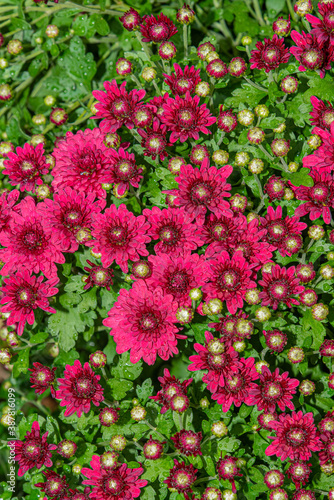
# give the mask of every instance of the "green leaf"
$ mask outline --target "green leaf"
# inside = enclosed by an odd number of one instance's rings
[[[90,18],[90,24],[94,26],[98,34],[102,35],[100,36],[105,36],[109,34],[110,30],[108,24],[103,18],[100,14],[93,14]]]
[[[302,167],[300,170],[294,173],[282,172],[283,176],[284,177],[290,180],[291,183],[295,186],[304,186],[311,187],[313,186],[313,182],[312,178],[309,174],[309,169]]]
[[[142,385],[137,385],[136,389],[137,395],[140,400],[144,405],[152,394],[153,394],[154,388],[152,384],[152,380],[149,378],[144,381]]]
[[[39,344],[44,342],[49,336],[50,335],[46,332],[40,332],[40,333],[33,335],[30,339],[30,343],[35,344]]]
[[[129,352],[126,352],[122,354],[121,353],[118,364],[111,369],[111,373],[113,377],[119,378],[123,378],[129,380],[135,380],[139,376],[142,371],[142,360],[134,364],[130,361],[130,356]]]
[[[27,22],[22,19],[13,17],[11,20],[11,24],[13,28],[13,30],[32,30],[32,28],[28,22]]]
[[[232,92],[232,97],[227,98],[225,101],[225,105],[235,108],[239,108],[239,105],[247,103],[247,105],[251,107],[255,107],[267,94],[267,92],[263,91],[252,86],[248,84],[242,84],[241,86],[242,88],[237,89]]]
[[[133,387],[133,383],[130,381],[121,378],[119,379],[113,378],[115,379],[108,380],[108,384],[112,391],[113,398],[116,400],[120,400],[124,398],[129,390]]]
[[[146,460],[144,465],[145,471],[141,477],[141,479],[145,479],[150,482],[154,482],[160,475],[166,476],[167,473],[167,476],[169,471],[173,466],[173,461],[170,457],[165,457],[160,459],[154,460]]]
[[[266,8],[268,12],[270,18],[275,18],[277,14],[283,10],[285,5],[285,0],[266,0]]]
[[[23,374],[27,373],[29,366],[29,358],[30,348],[27,347],[27,348],[20,350],[18,354],[17,359],[14,364],[13,367],[13,376],[14,378],[18,378],[21,374]]]

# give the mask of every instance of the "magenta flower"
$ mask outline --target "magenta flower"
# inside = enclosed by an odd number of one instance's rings
[[[142,19],[141,17],[137,11],[131,7],[130,9],[123,14],[124,15],[119,18],[120,22],[124,25],[122,26],[129,31],[133,31],[134,29],[139,28],[141,21],[142,23]]]
[[[160,12],[156,19],[153,15],[145,17],[140,27],[141,34],[143,35],[142,41],[147,43],[149,42],[160,43],[168,40],[179,31],[173,23],[167,16]]]
[[[142,467],[129,469],[125,463],[118,465],[114,468],[106,468],[101,465],[101,460],[99,456],[93,455],[90,464],[91,468],[82,467],[82,474],[87,478],[81,484],[93,486],[90,496],[91,499],[100,500],[131,500],[140,496],[140,489],[147,485],[147,480],[139,480],[139,476],[145,471]]]
[[[30,373],[30,379],[31,387],[35,389],[35,394],[43,394],[50,386],[51,394],[54,398],[56,394],[53,385],[55,379],[55,374],[56,368],[49,369],[51,368],[45,366],[38,362],[33,362],[33,368],[29,368]]]
[[[160,413],[163,414],[170,408],[170,402],[172,398],[175,394],[187,395],[187,388],[193,380],[192,378],[186,380],[182,382],[174,376],[172,376],[167,368],[165,368],[163,377],[158,377],[158,381],[159,381],[161,385],[161,389],[156,396],[150,396],[150,399],[154,400],[163,405]]]
[[[218,253],[223,249],[227,251],[228,248],[238,234],[243,223],[246,218],[242,215],[233,213],[232,217],[220,216],[210,213],[206,218],[204,224],[199,226],[198,233],[200,237],[204,239],[204,244],[208,244],[207,251],[214,253]]]
[[[228,373],[225,379],[224,386],[219,386],[216,392],[212,395],[212,399],[217,401],[218,404],[222,405],[222,411],[227,412],[234,403],[234,407],[240,407],[243,402],[250,407],[252,404],[250,393],[250,391],[257,386],[253,381],[258,379],[259,375],[254,366],[255,359],[251,357],[247,358],[241,358],[239,361],[239,369],[234,373]]]
[[[23,147],[16,147],[16,153],[10,152],[7,154],[8,158],[4,162],[5,169],[2,173],[9,176],[9,183],[13,186],[19,185],[21,191],[30,191],[34,192],[36,185],[40,185],[43,184],[42,175],[48,174],[50,164],[47,163],[44,154],[44,148],[42,144],[39,144],[35,147],[26,142]]]
[[[65,259],[61,252],[61,247],[56,234],[47,227],[46,222],[39,209],[39,205],[35,206],[34,198],[28,196],[17,205],[9,226],[10,231],[0,233],[0,243],[5,248],[0,251],[1,259],[5,264],[1,271],[1,275],[6,276],[18,270],[21,271],[24,269],[31,273],[36,273],[43,272],[47,278],[55,278],[57,274],[57,269],[55,263],[64,263]]]
[[[334,433],[328,431],[326,432],[321,433],[320,437],[322,444],[322,449],[319,453],[319,461],[321,465],[324,465],[328,463],[330,464],[334,463]]]
[[[271,272],[263,274],[262,279],[258,283],[263,289],[260,293],[259,297],[262,299],[262,305],[267,306],[271,306],[275,311],[280,303],[286,304],[290,308],[294,305],[299,305],[299,301],[291,297],[297,295],[305,289],[305,287],[300,285],[300,280],[295,277],[295,267],[293,266],[288,269],[276,265],[271,268]]]
[[[200,69],[196,70],[194,66],[189,67],[185,66],[184,71],[178,64],[174,64],[174,68],[175,72],[170,75],[166,74],[162,74],[165,78],[165,83],[170,87],[171,91],[174,95],[184,96],[188,92],[193,95],[196,85],[201,82],[200,73]]]
[[[163,106],[168,103],[167,102],[169,98],[169,95],[166,91],[163,96],[156,96],[148,100],[147,105],[148,108],[150,108],[154,115],[156,117],[160,120],[164,112]]]
[[[250,64],[251,62],[251,69],[257,68],[258,69],[265,69],[266,74],[267,73],[277,68],[280,64],[287,63],[290,56],[289,49],[285,47],[284,40],[275,34],[274,34],[272,39],[265,38],[263,43],[260,41],[256,43],[257,50],[252,50],[251,53]]]
[[[105,205],[105,201],[101,200],[95,201],[95,193],[89,193],[86,197],[84,192],[78,192],[67,186],[65,189],[61,189],[53,195],[53,200],[46,199],[38,205],[38,209],[43,216],[45,224],[49,231],[55,233],[63,252],[74,252],[79,248],[79,244],[76,238],[76,235],[80,229],[92,230],[92,219],[95,214],[99,214]]]
[[[173,144],[169,143],[166,137],[167,129],[166,125],[161,125],[159,118],[154,118],[152,126],[145,129],[139,129],[138,133],[142,138],[141,145],[144,150],[144,156],[150,156],[154,160],[158,157],[162,161],[167,157],[167,153],[166,148]]]
[[[62,476],[52,471],[42,471],[43,475],[45,476],[46,480],[45,482],[41,482],[34,485],[43,491],[49,497],[55,500],[66,500],[67,494],[66,496],[66,491],[68,491],[69,486],[66,480],[66,475]],[[48,500],[45,496],[43,500]],[[85,500],[84,498],[80,500]]]
[[[311,96],[310,100],[313,107],[312,111],[310,113],[311,117],[310,120],[313,125],[320,128],[330,130],[330,126],[334,119],[334,109],[332,105],[329,101],[325,102],[315,96]]]
[[[98,111],[93,118],[103,118],[100,127],[105,133],[110,132],[114,132],[123,125],[130,129],[134,127],[132,116],[137,107],[139,102],[143,99],[146,93],[145,90],[131,90],[129,93],[125,90],[126,82],[123,82],[119,87],[115,79],[111,82],[107,81],[104,82],[104,87],[107,92],[96,90],[92,92],[93,96],[99,101],[95,106]]]
[[[216,255],[214,259],[209,260],[210,270],[208,274],[209,282],[204,285],[202,289],[206,299],[217,298],[225,302],[228,310],[231,314],[235,314],[238,308],[243,308],[243,299],[247,290],[251,289],[256,287],[256,283],[251,279],[255,264],[249,264],[243,256],[241,251],[237,251],[231,258],[225,250]]]
[[[250,317],[241,311],[239,311],[234,315],[227,315],[220,318],[218,323],[209,323],[209,328],[214,328],[218,333],[219,331],[220,339],[227,345],[232,345],[234,342],[243,340],[250,337],[253,331],[252,321],[246,319]]]
[[[24,441],[17,440],[11,442],[15,444],[15,459],[19,464],[18,476],[22,476],[29,470],[35,467],[39,470],[43,465],[50,468],[53,464],[51,459],[52,455],[52,451],[56,449],[57,445],[47,443],[48,431],[41,436],[39,423],[35,420],[32,425],[31,432],[28,431],[25,436]]]
[[[92,235],[96,238],[95,241],[91,241],[87,244],[93,247],[94,252],[102,254],[101,260],[104,267],[109,267],[115,261],[125,273],[128,271],[128,260],[135,261],[142,256],[147,256],[146,244],[151,240],[147,233],[149,225],[144,216],[137,217],[127,210],[126,206],[123,204],[117,208],[113,205],[106,209],[104,214],[96,214],[94,217]]]
[[[143,176],[142,177],[143,168],[136,166],[135,156],[134,154],[130,154],[120,147],[118,151],[111,149],[109,150],[110,168],[110,176],[108,180],[109,183],[114,183],[118,185],[117,191],[121,197],[130,186],[137,188],[139,187],[139,183]]]
[[[154,250],[157,255],[162,254],[173,254],[173,256],[178,256],[183,253],[195,250],[204,243],[197,230],[201,227],[195,220],[195,216],[185,212],[184,208],[175,208],[161,209],[154,206],[151,210],[147,209],[143,209],[143,215],[145,215],[150,225],[147,234],[154,240],[160,240],[154,245]]]
[[[113,278],[114,274],[112,269],[97,265],[88,260],[86,261],[90,267],[84,267],[84,270],[90,274],[85,278],[85,283],[84,290],[88,289],[94,286],[103,287],[110,291],[113,283]]]
[[[146,281],[148,287],[152,288],[161,287],[165,295],[171,294],[179,306],[187,305],[191,305],[191,300],[189,296],[190,289],[201,287],[207,280],[208,265],[205,256],[196,254],[185,253],[178,256],[164,254],[156,256],[149,256],[148,259],[153,265],[153,273]]]
[[[299,205],[295,211],[296,216],[303,216],[309,213],[310,220],[316,220],[322,216],[326,224],[330,224],[331,218],[331,209],[334,205],[334,183],[331,175],[327,173],[319,173],[315,170],[309,174],[313,181],[314,185],[311,187],[301,186],[295,189],[295,193],[298,200],[307,201]]]
[[[104,399],[102,386],[99,384],[100,376],[95,374],[87,361],[83,366],[79,360],[75,360],[73,366],[67,364],[64,373],[64,378],[57,379],[59,388],[56,392],[56,398],[61,400],[60,406],[66,408],[64,415],[65,417],[77,413],[78,417],[81,417],[82,413],[89,413],[92,402],[95,406],[99,406]]]
[[[326,130],[322,130],[321,128],[315,127],[312,132],[320,136],[322,141],[322,145],[315,151],[310,155],[303,157],[303,166],[312,170],[310,171],[315,171],[328,173],[334,170],[334,121],[330,126],[330,132]]]
[[[182,143],[189,139],[199,140],[199,132],[206,134],[212,134],[208,127],[209,127],[216,122],[216,117],[212,116],[205,104],[199,104],[201,98],[197,95],[192,98],[189,92],[187,92],[184,98],[177,95],[176,94],[175,99],[169,98],[167,100],[167,104],[163,105],[164,113],[160,116],[161,120],[171,132],[170,141],[174,144],[179,138],[181,143]]]
[[[270,438],[274,440],[266,450],[266,455],[271,456],[275,455],[283,461],[287,458],[294,460],[307,460],[311,457],[312,453],[321,450],[321,443],[314,422],[312,413],[310,412],[303,415],[302,411],[294,412],[290,415],[286,414],[281,414],[278,419],[272,422],[271,426],[276,432],[276,436]]]
[[[10,230],[10,222],[12,218],[13,214],[13,209],[19,197],[19,190],[14,190],[9,192],[5,192],[0,195],[0,233]]]
[[[176,450],[179,450],[180,453],[186,456],[197,456],[202,455],[201,448],[202,432],[195,433],[194,431],[181,429],[183,430],[177,432],[173,437],[172,435],[171,440],[174,444]]]
[[[154,364],[157,355],[165,361],[174,354],[178,354],[177,340],[187,338],[177,333],[179,331],[175,324],[177,322],[176,313],[178,306],[171,295],[165,295],[161,287],[150,290],[144,281],[140,280],[134,283],[132,289],[128,290],[121,288],[118,299],[108,314],[108,318],[103,320],[104,325],[111,328],[111,333],[117,345],[116,351],[120,354],[130,350],[130,362],[135,363],[142,359],[149,364]]]
[[[7,320],[7,325],[12,325],[18,322],[17,335],[22,335],[26,321],[30,326],[35,322],[34,310],[38,308],[50,313],[56,313],[55,309],[50,307],[48,298],[57,294],[59,290],[54,286],[60,281],[56,278],[43,282],[43,276],[31,276],[29,272],[25,269],[20,272],[11,275],[3,280],[5,284],[1,289],[2,294],[1,304],[7,304],[1,307],[1,313],[11,313]]]
[[[320,40],[312,33],[303,33],[301,34],[294,30],[291,33],[291,37],[298,46],[291,47],[290,51],[301,64],[298,69],[299,71],[318,70],[321,78],[324,78],[326,70],[331,70],[331,62],[333,59],[333,46],[322,46]]]
[[[325,46],[329,44],[334,45],[334,6],[333,2],[326,3],[318,2],[318,11],[322,18],[322,19],[319,18],[310,14],[306,14],[306,18],[310,23],[312,27],[312,32],[318,40],[321,45]]]
[[[197,469],[194,468],[192,464],[186,465],[185,462],[180,463],[174,458],[174,467],[170,471],[168,478],[164,482],[168,488],[172,488],[179,493],[183,493],[186,499],[189,499],[188,492],[191,492],[191,487],[197,478],[197,474],[196,476]]]

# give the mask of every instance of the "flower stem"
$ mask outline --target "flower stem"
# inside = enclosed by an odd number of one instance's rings
[[[291,17],[293,21],[296,21],[296,16],[294,10],[292,6],[291,0],[286,0],[289,12]]]
[[[244,76],[243,78],[248,82],[246,83],[248,83],[252,86],[264,92],[268,93],[268,89],[267,89],[264,87],[260,85],[255,83],[251,80],[248,78]]]
[[[156,82],[155,81],[154,79],[152,82],[155,89],[157,93],[157,94],[161,96],[161,92],[159,87],[158,87]]]
[[[258,146],[260,149],[267,157],[269,159],[272,161],[274,161],[274,157],[268,153],[266,149],[261,145],[263,144],[258,144]]]
[[[143,42],[142,39],[140,32],[136,31],[135,30],[135,34],[142,47],[152,66],[156,67],[156,64],[151,60],[152,56],[152,54],[146,43]]]
[[[184,51],[184,58],[187,59],[188,57],[188,28],[186,24],[184,24],[183,27],[183,33]]]
[[[263,20],[260,6],[258,0],[253,0],[253,5],[256,16],[257,19],[260,25],[263,26],[265,25],[264,20]]]
[[[166,437],[162,435],[159,431],[146,420],[143,420],[143,424],[144,423],[161,438],[165,441],[166,439]]]

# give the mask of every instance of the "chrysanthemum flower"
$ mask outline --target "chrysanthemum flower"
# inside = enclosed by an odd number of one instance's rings
[[[314,422],[312,413],[310,412],[303,415],[302,411],[294,412],[290,415],[286,414],[281,414],[276,421],[272,422],[271,426],[276,432],[276,436],[270,438],[274,440],[266,450],[266,455],[271,456],[275,455],[283,461],[287,458],[294,460],[307,460],[311,457],[312,453],[321,450],[321,443]]]
[[[29,470],[35,467],[39,470],[43,465],[50,468],[53,464],[51,459],[53,449],[54,450],[58,447],[53,444],[48,444],[47,441],[48,431],[41,436],[39,423],[35,420],[32,425],[31,432],[28,431],[25,436],[24,441],[17,440],[11,442],[15,443],[15,459],[19,464],[18,476],[22,476]]]
[[[2,295],[1,300],[1,304],[7,304],[1,307],[1,312],[10,314],[7,320],[7,325],[12,325],[18,322],[17,335],[22,335],[26,321],[30,326],[35,322],[34,310],[38,308],[50,313],[56,313],[55,309],[50,307],[48,298],[57,294],[58,290],[55,286],[59,280],[57,278],[43,282],[43,276],[31,276],[27,269],[12,275],[4,279],[4,285],[1,289]]]
[[[48,164],[44,155],[44,148],[42,144],[38,144],[35,148],[27,142],[23,147],[16,147],[16,153],[10,152],[8,153],[7,158],[4,162],[5,169],[2,173],[9,176],[9,183],[13,186],[19,185],[21,191],[30,191],[34,192],[36,185],[40,185],[43,184],[42,175],[47,175],[51,164]]]
[[[118,185],[118,192],[121,196],[129,189],[130,185],[136,188],[139,188],[139,183],[143,176],[142,177],[143,168],[136,166],[135,155],[127,152],[121,147],[118,151],[111,149],[109,150],[110,168],[109,172],[110,176],[107,182],[110,183],[114,183]]]
[[[192,464],[186,465],[185,462],[180,463],[174,458],[174,467],[170,471],[168,478],[164,482],[168,488],[173,488],[179,493],[183,493],[188,498],[190,497],[186,494],[191,491],[191,487],[197,478],[197,474],[196,476],[197,469],[194,468]]]
[[[249,264],[243,256],[241,251],[237,251],[231,258],[226,251],[223,251],[210,261],[209,260],[210,268],[208,275],[209,282],[204,285],[202,290],[207,299],[216,298],[226,302],[227,310],[234,315],[238,308],[243,308],[243,299],[247,290],[256,287],[256,283],[251,280],[252,270],[255,264]]]
[[[188,456],[195,456],[202,455],[201,448],[202,433],[200,432],[197,433],[190,430],[188,431],[183,429],[170,438],[173,442],[176,449],[180,451],[181,454]]]
[[[249,316],[241,311],[239,311],[234,315],[227,315],[220,318],[219,323],[209,323],[209,327],[215,329],[219,334],[224,343],[228,345],[233,345],[234,342],[238,341],[243,340],[250,337],[253,331],[253,327],[252,323],[248,319]]]
[[[12,272],[25,270],[38,274],[41,270],[47,278],[55,278],[57,271],[55,263],[64,263],[65,259],[61,252],[61,248],[56,234],[49,230],[42,215],[36,206],[32,197],[28,196],[18,204],[9,225],[10,231],[0,233],[0,243],[5,248],[0,251],[1,260],[6,263],[1,270],[1,275],[6,276]]]
[[[300,71],[315,70],[319,70],[320,77],[324,78],[326,70],[331,70],[331,62],[333,59],[333,46],[322,46],[321,42],[314,33],[306,33],[302,32],[302,34],[294,30],[291,33],[291,37],[298,46],[291,47],[290,51],[301,64],[298,69]]]
[[[225,377],[224,382],[224,386],[220,385],[217,390],[212,396],[212,399],[217,401],[218,404],[222,405],[222,411],[227,412],[233,403],[235,407],[240,407],[242,403],[248,405],[252,405],[252,399],[250,396],[250,391],[256,387],[254,380],[258,379],[259,375],[254,366],[254,358],[250,357],[248,358],[242,358],[239,360],[240,364],[237,371],[234,373],[228,373]]]
[[[334,168],[334,121],[330,126],[330,132],[317,127],[313,128],[313,132],[321,137],[322,143],[320,147],[310,155],[303,157],[303,166],[312,170],[310,171],[327,172],[331,172]]]
[[[83,467],[81,473],[87,478],[81,484],[93,486],[90,496],[91,499],[100,500],[131,500],[140,496],[141,488],[147,485],[147,481],[138,478],[144,471],[143,467],[129,469],[125,463],[124,463],[112,469],[102,467],[101,462],[101,457],[93,454],[90,464],[91,468]]]
[[[295,460],[290,463],[289,467],[286,472],[287,476],[292,480],[298,490],[309,481],[309,477],[311,473],[311,464],[301,460]]]
[[[193,371],[204,370],[208,370],[208,374],[204,375],[202,380],[207,384],[207,389],[213,393],[217,392],[218,388],[225,386],[225,380],[228,375],[234,375],[242,366],[237,353],[231,346],[225,346],[223,341],[214,337],[211,332],[206,331],[205,336],[206,342],[204,346],[197,343],[194,344],[194,349],[198,354],[190,356],[189,360],[193,363],[188,366],[188,370]]]
[[[0,195],[0,233],[10,230],[10,222],[12,218],[13,214],[13,209],[19,197],[19,190],[14,190],[9,192],[5,192]]]
[[[229,110],[221,111],[217,120],[217,127],[227,133],[229,133],[235,129],[237,127],[238,123],[236,115],[233,113],[232,109]]]
[[[88,242],[88,245],[93,247],[94,253],[101,253],[101,260],[104,267],[109,267],[115,261],[121,268],[123,272],[128,272],[128,260],[135,261],[139,259],[139,256],[147,256],[148,252],[145,245],[150,241],[150,237],[146,235],[149,225],[144,216],[137,217],[127,210],[126,206],[123,204],[117,208],[113,205],[106,209],[104,214],[96,214],[94,218],[92,234],[97,240]]]
[[[96,90],[92,92],[93,95],[99,102],[95,105],[97,112],[93,119],[99,118],[103,118],[100,127],[105,133],[110,132],[114,132],[120,128],[123,125],[130,129],[134,128],[134,125],[132,117],[140,102],[144,97],[146,93],[143,89],[139,90],[135,89],[131,90],[129,93],[125,90],[126,82],[123,82],[119,87],[115,79],[110,82],[105,80],[104,87],[107,92]]]
[[[329,101],[325,102],[315,96],[311,96],[310,100],[313,107],[312,111],[310,113],[311,118],[310,119],[311,123],[316,127],[330,130],[330,126],[334,119],[334,109],[332,105]]]
[[[50,386],[51,394],[55,398],[55,391],[53,387],[53,384],[55,380],[55,374],[56,368],[49,369],[51,368],[45,366],[38,362],[33,362],[33,368],[29,368],[30,373],[30,379],[31,387],[35,389],[36,394],[43,394]]]
[[[334,45],[334,5],[332,1],[328,2],[330,3],[320,2],[318,4],[318,11],[322,18],[317,17],[310,14],[306,14],[307,21],[311,24],[312,28],[312,32],[318,40],[321,45],[326,46],[329,42],[329,44]]]
[[[53,498],[57,500],[60,499],[62,500],[68,490],[69,486],[66,480],[66,476],[61,476],[53,471],[43,471],[46,481],[35,484],[34,486],[38,487],[43,492],[47,495],[47,497]]]
[[[198,140],[200,131],[204,135],[211,134],[209,127],[216,122],[216,117],[214,117],[206,106],[206,104],[199,104],[200,100],[200,97],[196,95],[192,98],[189,92],[187,92],[184,98],[177,95],[176,94],[175,99],[169,98],[167,99],[167,103],[163,105],[164,112],[161,117],[162,122],[164,123],[171,132],[170,141],[174,144],[179,138],[181,143],[185,142],[188,138]]]
[[[156,19],[153,15],[149,16],[146,16],[140,27],[141,34],[143,35],[142,41],[147,42],[160,43],[168,40],[179,31],[176,28],[176,27],[170,19],[161,12]]]
[[[95,193],[89,193],[86,197],[84,192],[79,192],[67,186],[65,189],[60,189],[53,197],[53,201],[47,198],[37,206],[44,219],[45,225],[49,231],[55,233],[63,252],[75,252],[79,246],[76,236],[77,232],[82,228],[92,230],[92,219],[95,214],[99,214],[105,205],[105,201],[101,200],[95,201]]]
[[[187,396],[187,388],[193,380],[192,378],[186,380],[182,382],[174,376],[171,376],[169,370],[165,368],[163,377],[158,377],[158,381],[159,381],[161,385],[161,389],[156,396],[150,396],[150,399],[154,400],[163,405],[160,413],[163,414],[170,408],[170,403],[172,398],[176,395],[180,395]]]
[[[295,267],[293,266],[288,269],[284,267],[282,268],[278,265],[276,265],[271,268],[271,273],[267,273],[263,274],[262,280],[258,282],[263,289],[260,293],[260,297],[262,300],[262,305],[266,306],[270,305],[275,311],[280,303],[284,303],[289,307],[300,304],[297,300],[291,296],[297,295],[304,290],[304,286],[299,285],[300,281],[295,276]]]
[[[290,56],[289,49],[285,47],[284,40],[280,38],[275,34],[274,34],[272,39],[265,38],[263,43],[260,41],[256,43],[256,49],[251,51],[251,57],[250,61],[251,65],[251,69],[257,68],[258,69],[265,69],[266,73],[275,69],[281,64],[288,62]]]
[[[149,107],[153,112],[155,116],[156,117],[160,119],[164,112],[164,108],[163,107],[165,103],[166,105],[169,98],[169,94],[167,92],[162,96],[156,96],[150,99],[147,103],[147,107]]]
[[[184,253],[178,256],[164,254],[156,256],[149,256],[148,259],[153,265],[153,271],[151,276],[146,281],[147,285],[151,288],[161,287],[165,294],[171,294],[180,307],[186,304],[191,305],[191,300],[188,293],[194,288],[202,286],[207,279],[208,264],[204,255],[192,254],[188,253]]]
[[[110,291],[113,283],[113,278],[114,274],[112,269],[97,265],[88,260],[86,261],[90,267],[84,267],[84,270],[90,274],[85,278],[85,283],[84,290],[88,289],[94,286],[103,287]]]
[[[314,171],[309,174],[313,181],[313,187],[300,186],[295,190],[296,198],[307,202],[301,204],[296,208],[295,213],[298,216],[303,216],[309,213],[310,220],[316,220],[322,216],[326,224],[329,224],[331,220],[331,209],[334,205],[334,183],[331,175],[327,173],[320,173]]]
[[[143,215],[145,215],[150,225],[147,234],[154,240],[160,240],[154,245],[154,250],[157,255],[166,253],[174,256],[178,256],[183,253],[195,250],[203,244],[203,239],[199,233],[200,224],[195,222],[195,216],[188,213],[182,208],[175,208],[161,209],[154,206],[151,210],[147,209],[143,209]]]
[[[219,458],[217,465],[217,470],[219,478],[221,479],[230,481],[232,488],[232,492],[235,493],[236,491],[235,482],[235,478],[243,476],[237,464],[237,458],[229,456],[230,455],[225,455],[224,458]]]
[[[108,314],[108,318],[102,321],[104,325],[111,328],[111,333],[117,345],[116,350],[119,354],[130,350],[130,359],[132,363],[136,363],[142,358],[146,363],[151,364],[155,362],[157,355],[165,361],[171,356],[178,353],[177,340],[186,337],[177,333],[179,329],[174,325],[177,321],[176,316],[178,305],[171,295],[165,295],[162,288],[158,287],[153,290],[149,289],[144,281],[140,280],[134,283],[133,287],[129,290],[122,288],[119,293],[119,298]]]
[[[132,31],[136,29],[139,29],[139,27],[142,21],[141,17],[137,11],[131,7],[131,8],[122,15],[119,19],[123,26],[127,31]]]
[[[198,233],[200,236],[208,246],[207,251],[214,253],[219,253],[222,249],[226,250],[238,234],[242,226],[243,220],[239,214],[230,217],[220,216],[218,217],[214,214],[209,214],[206,218],[204,224],[199,226]]]
[[[166,139],[167,129],[166,125],[161,124],[159,118],[154,118],[153,121],[152,127],[144,129],[139,129],[138,133],[142,138],[141,145],[144,150],[144,156],[150,156],[154,160],[158,157],[162,162],[167,156],[166,147],[173,145]]]
[[[100,376],[95,374],[87,362],[83,366],[79,360],[75,360],[73,366],[67,364],[64,373],[64,378],[58,379],[58,389],[56,392],[56,398],[61,399],[60,406],[66,407],[64,415],[69,416],[75,413],[80,417],[84,413],[88,413],[92,403],[98,407],[103,399],[103,387],[99,384]]]
[[[258,411],[263,410],[266,412],[274,412],[276,409],[276,404],[283,412],[287,406],[290,410],[294,410],[294,406],[291,400],[296,392],[296,388],[299,384],[299,380],[289,378],[289,373],[285,372],[280,375],[277,367],[273,373],[265,366],[263,366],[260,376],[259,384],[249,391],[253,405],[257,405]]]
[[[284,348],[287,343],[287,336],[285,333],[278,330],[270,330],[266,331],[262,331],[265,337],[266,344],[272,352],[276,352],[278,353],[282,352]]]
[[[53,153],[56,161],[56,165],[52,170],[53,179],[52,186],[57,190],[69,187],[87,194],[93,193],[100,198],[105,198],[106,192],[101,186],[101,184],[109,181],[110,175],[109,171],[111,162],[107,153],[109,150],[104,143],[104,135],[98,127],[92,130],[79,131],[75,134],[67,131],[65,139],[59,142]]]
[[[172,75],[164,74],[163,75],[165,78],[165,83],[170,87],[171,91],[174,95],[184,96],[188,92],[193,95],[196,86],[201,80],[200,75],[200,69],[196,70],[194,66],[185,66],[184,71],[179,65],[175,63],[174,66],[175,73],[170,74]]]
[[[327,464],[328,462],[330,463],[334,463],[334,433],[332,432],[327,432],[329,431],[321,433],[320,437],[322,444],[322,449],[319,453],[319,460],[321,465]]]

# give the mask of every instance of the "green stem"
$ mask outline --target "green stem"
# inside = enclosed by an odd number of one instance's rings
[[[263,144],[258,144],[259,149],[266,155],[269,160],[270,158],[270,161],[274,161],[274,157],[268,153],[266,149],[261,145]]]
[[[152,55],[152,53],[148,47],[147,44],[142,41],[142,39],[141,34],[137,31],[135,31],[135,34],[143,49],[150,62],[153,67],[156,67],[156,63],[155,65],[154,61],[151,61]]]
[[[184,52],[184,58],[187,59],[188,57],[188,27],[185,23],[183,26],[183,34]]]
[[[219,139],[217,143],[217,147],[218,145],[219,147],[222,142],[225,136],[225,132],[223,131],[221,131],[221,134]]]
[[[165,441],[166,439],[166,437],[162,435],[159,431],[146,420],[143,420],[143,424],[144,423],[153,431],[161,438]]]
[[[163,59],[162,58],[163,69],[165,72],[166,73],[169,75],[171,74],[171,70],[169,64],[170,63],[168,63]]]
[[[178,414],[179,423],[180,427],[180,430],[183,430],[184,429],[182,416],[179,412]]]
[[[284,160],[281,156],[280,161],[285,172],[289,172],[288,166],[285,160]]]
[[[267,89],[264,87],[254,82],[248,78],[244,76],[245,82],[246,80],[248,84],[249,83],[252,86],[264,92],[268,93],[268,89]]]
[[[296,21],[296,15],[292,6],[291,0],[286,0],[289,12],[291,17],[293,21]]]
[[[263,20],[260,6],[258,0],[253,0],[254,12],[255,10],[256,17],[260,25],[263,26],[265,25],[264,20]]]
[[[196,483],[193,484],[197,484],[196,485],[200,483],[214,480],[218,477],[214,476],[208,476],[210,477],[201,478],[194,482]]]
[[[158,87],[156,82],[155,81],[154,79],[152,82],[155,89],[157,93],[157,94],[161,96],[161,92],[159,87]]]

